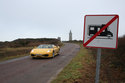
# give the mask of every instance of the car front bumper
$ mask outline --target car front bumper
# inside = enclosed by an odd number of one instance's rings
[[[31,57],[36,58],[48,58],[53,56],[53,54],[52,53],[48,53],[46,54],[31,54],[30,53]]]

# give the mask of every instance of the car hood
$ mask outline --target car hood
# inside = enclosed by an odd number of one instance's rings
[[[33,49],[31,52],[31,53],[36,54],[40,54],[47,53],[48,50],[52,50],[51,51],[54,49]]]

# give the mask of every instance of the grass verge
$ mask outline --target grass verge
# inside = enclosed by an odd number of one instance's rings
[[[8,56],[0,58],[0,62],[8,60],[17,58],[25,56],[28,56],[30,54],[28,53],[26,54],[19,55],[13,56]]]
[[[29,55],[30,50],[34,47],[19,47],[17,48],[1,48],[0,51],[0,62],[5,61],[11,59],[17,58]]]
[[[77,55],[78,56],[75,56],[67,66],[58,74],[57,78],[52,81],[51,83],[83,83],[83,78],[82,80],[83,77],[88,78],[92,77],[90,73],[88,72],[90,74],[86,75],[87,74],[82,72],[87,72],[86,66],[87,68],[88,66],[88,65],[96,61],[92,60],[92,57],[87,55],[91,55],[90,54],[87,49],[83,48],[82,44],[80,44],[80,50]]]

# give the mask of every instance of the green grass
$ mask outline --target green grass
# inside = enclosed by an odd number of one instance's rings
[[[82,78],[82,72],[81,74],[80,70],[83,69],[83,65],[82,64],[84,57],[85,54],[87,54],[87,50],[84,49],[81,43],[80,46],[80,50],[77,55],[78,56],[75,56],[67,66],[58,74],[57,78],[52,81],[51,83],[73,83],[77,81],[78,79]]]

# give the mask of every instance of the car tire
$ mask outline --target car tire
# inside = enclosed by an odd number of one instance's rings
[[[58,50],[57,56],[58,55],[60,55]]]
[[[53,51],[52,56],[53,59],[55,55],[55,54]]]
[[[32,59],[37,59],[34,57],[32,57]]]
[[[107,36],[109,40],[111,37],[112,36],[108,34]]]

